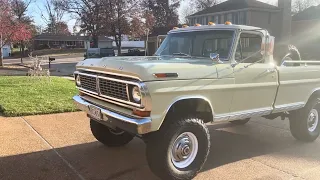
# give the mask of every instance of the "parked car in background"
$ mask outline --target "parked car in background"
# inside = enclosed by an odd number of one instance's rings
[[[100,58],[104,57],[115,56],[115,53],[113,48],[89,48],[84,55],[85,60],[86,59],[91,58]]]
[[[145,51],[141,51],[141,50],[137,48],[132,48],[134,49],[130,49],[129,48],[128,53],[123,54],[126,56],[145,56]]]

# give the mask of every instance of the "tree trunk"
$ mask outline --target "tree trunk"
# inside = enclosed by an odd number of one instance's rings
[[[121,55],[121,39],[122,41],[121,36],[120,34],[118,40],[119,41],[118,44],[118,55]]]
[[[2,47],[0,45],[0,67],[3,67],[3,60],[2,51]]]
[[[94,45],[93,43],[93,48],[98,48],[98,36],[97,35],[93,35],[93,41]]]
[[[20,55],[21,63],[23,63],[23,59],[21,58],[23,58],[22,51],[22,44],[20,42],[20,49],[19,47],[20,51]]]
[[[119,36],[115,34],[114,36],[117,48],[118,52],[118,56],[121,56],[121,38],[117,37]]]

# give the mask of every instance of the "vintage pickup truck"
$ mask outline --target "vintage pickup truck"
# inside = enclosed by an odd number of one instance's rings
[[[78,107],[82,110],[87,112],[92,132],[98,141],[110,147],[126,145],[135,137],[141,138],[146,144],[146,156],[150,169],[154,174],[163,179],[191,179],[196,176],[206,161],[210,148],[210,136],[206,123],[229,122],[236,124],[245,124],[252,117],[263,117],[267,119],[289,118],[292,135],[298,140],[310,142],[315,140],[319,136],[320,130],[319,115],[320,111],[320,68],[315,61],[302,61],[298,52],[293,46],[289,46],[282,59],[273,59],[274,39],[267,30],[256,27],[236,25],[227,22],[223,24],[216,24],[188,26],[172,29],[153,57],[110,57],[98,59],[88,59],[78,63],[74,75],[79,94],[73,98]]]

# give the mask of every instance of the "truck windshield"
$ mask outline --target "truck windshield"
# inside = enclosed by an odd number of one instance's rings
[[[234,33],[234,31],[230,30],[212,30],[210,31],[200,31],[188,32],[172,33],[168,35],[155,54],[157,56],[173,56],[196,57],[202,57],[209,58],[211,53],[219,53],[221,60],[227,60],[230,51]]]

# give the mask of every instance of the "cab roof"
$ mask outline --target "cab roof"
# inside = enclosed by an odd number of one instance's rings
[[[254,30],[263,31],[263,29],[258,27],[242,25],[232,25],[220,24],[216,24],[214,25],[206,25],[190,26],[178,28],[172,30],[167,33],[169,34],[173,33],[186,32],[198,31],[207,30],[243,30]]]

